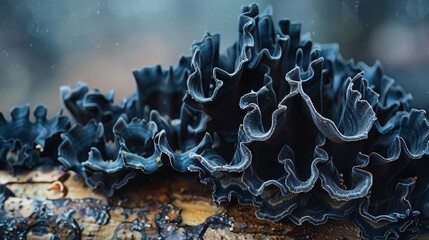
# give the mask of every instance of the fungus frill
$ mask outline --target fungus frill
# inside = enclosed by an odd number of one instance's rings
[[[170,165],[174,170],[198,172],[202,182],[213,184],[213,197],[216,202],[230,201],[233,195],[240,203],[258,206],[256,217],[272,221],[279,221],[287,218],[297,224],[307,221],[313,224],[323,224],[329,219],[352,219],[360,227],[362,238],[378,239],[412,237],[429,219],[429,178],[426,172],[429,168],[429,125],[425,111],[410,108],[411,95],[407,93],[392,79],[386,76],[378,62],[372,66],[343,59],[336,44],[322,45],[313,42],[300,32],[301,25],[283,19],[277,25],[272,22],[270,7],[260,13],[257,4],[242,7],[239,23],[238,41],[223,54],[219,53],[220,36],[208,34],[200,41],[192,44],[192,57],[182,57],[177,66],[166,69],[156,66],[134,71],[138,89],[120,104],[113,103],[113,93],[103,94],[81,83],[75,88],[63,87],[61,91],[64,104],[77,123],[62,135],[63,142],[58,146],[59,162],[67,169],[74,170],[84,177],[88,185],[102,188],[108,196],[140,172],[150,174]],[[59,132],[65,128],[48,125],[48,132]],[[9,151],[14,147],[2,144],[2,152]],[[37,145],[39,138],[33,138],[28,140]],[[2,153],[2,168],[7,160]],[[1,141],[5,131],[0,131]]]
[[[0,169],[4,169],[11,170],[14,174],[18,174],[24,170],[43,165],[57,165],[56,157],[58,145],[61,141],[60,134],[66,132],[70,127],[70,120],[60,112],[51,119],[47,119],[47,108],[41,105],[37,106],[34,111],[34,121],[30,121],[30,108],[26,105],[18,107],[14,107],[11,111],[11,117],[10,121],[6,120],[2,113],[0,113]]]

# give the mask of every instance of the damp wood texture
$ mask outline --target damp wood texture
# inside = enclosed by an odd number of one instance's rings
[[[254,207],[233,203],[220,205],[213,203],[210,187],[197,182],[199,176],[180,174],[171,179],[171,174],[157,174],[149,178],[136,180],[109,199],[103,193],[89,189],[78,175],[72,172],[65,172],[57,168],[44,169],[40,168],[16,177],[5,171],[0,172],[3,195],[3,206],[0,213],[2,239],[167,239],[245,239],[359,239],[358,230],[351,222],[333,220],[322,226],[315,226],[308,224],[297,226],[287,221],[276,223],[254,218]],[[134,188],[137,183],[142,187]]]

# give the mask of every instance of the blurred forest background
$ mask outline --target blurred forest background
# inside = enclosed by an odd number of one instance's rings
[[[37,103],[43,103],[49,107],[51,115],[61,108],[59,97],[59,86],[64,85],[75,86],[78,81],[88,82],[91,88],[98,88],[104,91],[115,89],[117,102],[136,89],[131,70],[160,63],[164,66],[175,65],[180,55],[189,55],[191,43],[202,38],[206,32],[221,34],[221,50],[228,48],[238,37],[238,16],[241,6],[249,4],[255,1],[203,0],[126,0],[81,0],[67,1],[45,0],[41,1],[31,0],[22,1],[4,0],[0,2],[0,111],[7,111],[14,105],[30,103],[33,109]],[[321,43],[339,42],[343,56],[347,59],[352,58],[372,65],[377,58],[381,61],[386,74],[400,82],[405,89],[413,94],[415,107],[429,109],[429,0],[323,0],[306,0],[290,1],[257,1],[262,9],[272,4],[275,20],[286,18],[302,23],[303,31],[311,34],[314,41]]]

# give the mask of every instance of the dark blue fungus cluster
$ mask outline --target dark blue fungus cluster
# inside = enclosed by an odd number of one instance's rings
[[[162,148],[167,153],[175,156],[178,149],[178,135],[181,98],[186,92],[186,81],[190,67],[190,58],[182,57],[177,66],[163,69],[159,66],[149,67],[134,71],[138,90],[119,104],[114,103],[114,91],[104,94],[97,90],[89,90],[86,84],[80,83],[74,88],[62,87],[60,92],[64,105],[70,112],[76,123],[68,132],[62,135],[63,140],[58,149],[58,159],[66,169],[75,171],[84,177],[87,184],[93,188],[99,188],[108,196],[113,195],[115,190],[123,186],[131,179],[135,177],[139,170],[146,174],[152,173],[163,166],[165,161],[162,157]],[[173,144],[159,145],[160,139],[165,142],[168,138]],[[187,167],[181,167],[184,171]]]
[[[46,121],[46,108],[38,107],[35,111],[35,123],[28,120],[28,107],[13,108],[11,122],[0,116],[1,168],[15,170],[48,163],[59,164],[82,175],[91,188],[100,188],[109,196],[139,173],[150,174],[169,166],[178,171],[198,172],[202,182],[213,184],[213,199],[217,202],[230,201],[233,196],[242,204],[251,204],[257,207],[256,217],[272,221],[282,221],[287,218],[297,225],[307,221],[313,224],[323,224],[329,219],[351,219],[361,230],[361,236],[370,239],[412,238],[420,229],[426,228],[429,220],[429,123],[424,111],[410,108],[412,97],[384,73],[378,61],[372,66],[342,59],[337,45],[319,45],[301,33],[301,26],[284,19],[274,25],[270,8],[260,13],[256,4],[242,8],[239,18],[238,41],[223,53],[219,53],[220,36],[208,34],[200,41],[192,44],[192,57],[181,57],[177,65],[163,70],[162,66],[146,67],[133,72],[138,90],[118,104],[114,102],[114,92],[102,93],[97,90],[90,90],[86,84],[80,82],[75,88],[61,87],[61,96],[64,104],[76,123],[71,127],[68,119],[59,115]]]
[[[34,121],[30,119],[30,108],[26,105],[15,107],[11,110],[11,119],[8,121],[0,111],[0,169],[10,170],[14,174],[18,174],[23,171],[39,166],[46,165],[58,165],[57,157],[57,152],[58,146],[61,141],[60,134],[66,132],[70,127],[70,121],[66,116],[62,116],[61,112],[50,119],[47,119],[47,108],[41,105],[37,106],[34,111]]]
[[[202,182],[212,182],[214,187],[213,197],[216,202],[230,201],[233,195],[243,204],[252,204],[260,208],[256,213],[257,217],[277,222],[287,217],[297,225],[307,221],[313,224],[323,224],[329,219],[352,219],[361,229],[362,237],[376,239],[412,237],[428,219],[428,178],[425,172],[428,159],[429,125],[424,111],[410,108],[411,95],[407,93],[392,79],[384,75],[379,62],[371,66],[344,60],[341,56],[337,45],[318,45],[300,33],[300,25],[283,19],[276,26],[272,21],[270,8],[261,13],[255,4],[243,8],[239,20],[239,40],[223,54],[219,54],[219,36],[207,34],[202,41],[193,44],[192,52],[191,73],[187,81],[188,94],[184,97],[184,106],[188,115],[197,117],[189,129],[195,134],[195,139],[203,139],[209,134],[214,140],[212,146],[199,153],[192,152],[190,156],[195,161],[187,167],[192,171],[199,171]]]

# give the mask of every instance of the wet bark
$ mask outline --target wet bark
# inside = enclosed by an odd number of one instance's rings
[[[78,175],[72,172],[64,172],[59,169],[38,169],[15,177],[4,171],[0,171],[0,181],[2,193],[0,215],[0,233],[3,239],[136,239],[196,239],[200,238],[207,239],[277,239],[359,239],[357,228],[349,221],[332,221],[317,227],[310,224],[297,226],[290,222],[274,223],[258,219],[254,215],[256,208],[235,203],[217,205],[212,202],[210,186],[199,183],[196,175],[172,173],[167,172],[140,177],[129,184],[112,197],[107,198],[99,192],[89,189]]]

